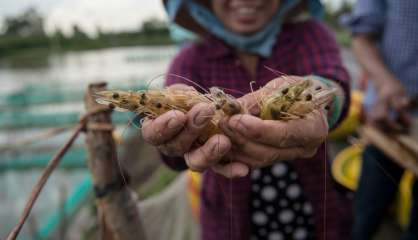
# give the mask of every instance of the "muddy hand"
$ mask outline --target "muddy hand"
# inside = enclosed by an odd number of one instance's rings
[[[253,168],[272,165],[278,161],[285,160],[290,160],[300,158],[308,158],[314,156],[319,146],[325,141],[328,131],[328,126],[324,111],[315,110],[304,118],[288,121],[263,120],[247,114],[234,116],[221,122],[220,126],[224,133],[231,139],[233,146],[231,153],[227,156],[235,162],[243,163]]]
[[[185,158],[186,163],[191,170],[198,171],[203,171],[217,164],[230,149],[231,144],[228,138],[223,135],[215,135],[208,139],[203,145],[196,147],[196,141],[213,116],[214,112],[213,106],[202,103],[195,105],[188,113],[183,113],[179,111],[173,110],[163,114],[155,119],[149,119],[144,122],[142,128],[142,134],[145,140],[158,148],[160,152],[171,157],[177,157],[181,156]]]

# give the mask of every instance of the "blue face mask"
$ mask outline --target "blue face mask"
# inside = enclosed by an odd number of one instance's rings
[[[283,21],[286,14],[298,4],[302,0],[284,0],[281,5],[279,10],[273,17],[269,24],[268,24],[261,30],[251,35],[245,36],[235,33],[225,28],[223,24],[211,11],[192,0],[169,0],[167,4],[167,11],[172,21],[175,17],[179,9],[184,5],[193,19],[210,33],[237,49],[242,51],[259,55],[263,57],[270,57],[278,34],[280,33]],[[317,0],[309,0],[309,6],[311,15],[315,17],[321,17],[323,11],[322,6]]]

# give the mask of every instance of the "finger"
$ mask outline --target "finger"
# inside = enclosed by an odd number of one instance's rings
[[[265,166],[270,165],[275,162],[281,160],[290,160],[298,158],[309,158],[315,155],[316,151],[320,144],[313,146],[294,147],[286,148],[278,148],[256,142],[246,138],[240,134],[228,131],[223,132],[229,137],[233,144],[232,150],[228,153],[226,157],[235,161],[239,161],[257,167],[261,165]]]
[[[263,120],[259,118],[246,114],[242,115],[235,115],[230,118],[228,122],[228,126],[232,131],[236,131],[246,138],[251,139],[257,142],[279,148],[288,147],[303,146],[316,145],[324,141],[328,133],[328,125],[324,114],[319,111],[314,111],[302,119],[297,119],[290,121]]]
[[[159,146],[160,151],[171,156],[182,156],[186,152],[188,152],[193,144],[210,121],[214,113],[213,107],[208,104],[201,103],[196,105],[186,114],[187,122],[182,130],[174,137],[164,143],[163,145]]]
[[[410,101],[408,97],[404,96],[400,96],[394,99],[393,100],[391,104],[395,110],[399,112],[407,110],[409,106]]]
[[[389,105],[390,103],[385,100],[381,100],[378,104],[375,105],[370,117],[370,123],[374,126],[382,130],[388,131],[395,130],[399,130],[400,126],[396,123],[395,118],[398,116],[395,116],[396,112],[390,112],[390,108]]]
[[[232,162],[225,165],[217,164],[212,167],[212,170],[215,172],[228,178],[232,178],[243,177],[247,176],[249,172],[249,167],[245,164],[238,162]]]
[[[154,145],[158,145],[174,137],[178,133],[179,133],[186,123],[187,119],[184,113],[176,110],[173,110],[163,114],[155,119],[151,119],[144,121],[141,130],[144,140]]]
[[[400,113],[397,120],[400,124],[406,128],[409,128],[411,126],[412,122],[412,117],[410,113],[406,112],[405,113],[404,111]]]
[[[255,115],[259,115],[260,111],[260,105],[264,90],[261,89],[254,92],[247,94],[242,97],[237,99],[237,100],[244,109],[247,109],[250,114]]]
[[[202,146],[190,152],[184,154],[185,161],[191,170],[196,171],[203,171],[209,167],[212,166],[222,159],[223,156],[230,150],[231,146],[231,142],[227,137],[223,135],[218,134],[213,136]]]
[[[388,103],[384,100],[383,99],[373,106],[373,109],[371,113],[370,114],[369,120],[371,124],[375,125],[379,125],[380,122],[382,122],[386,121],[386,118],[389,118],[389,110]]]

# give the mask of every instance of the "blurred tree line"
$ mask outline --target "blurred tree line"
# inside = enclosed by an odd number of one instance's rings
[[[119,46],[150,45],[154,45],[171,44],[168,26],[166,22],[153,18],[146,20],[137,30],[120,32],[104,32],[98,27],[96,37],[89,37],[79,26],[74,25],[70,36],[64,34],[60,29],[56,29],[52,34],[46,34],[44,28],[44,17],[34,8],[30,8],[20,14],[6,18],[3,24],[3,29],[0,29],[0,57],[23,54],[28,54],[32,52],[36,52],[36,54],[70,50],[76,50],[95,49]],[[346,46],[350,44],[350,34],[338,24],[339,19],[342,15],[351,11],[352,7],[352,1],[348,0],[344,0],[339,9],[330,10],[327,6],[326,11],[325,20],[337,32],[337,40],[342,44]]]
[[[71,35],[66,35],[59,29],[55,30],[52,34],[46,34],[44,28],[44,17],[34,8],[29,8],[24,12],[15,16],[7,17],[3,24],[3,29],[0,29],[0,57],[8,56],[33,51],[49,52],[56,51],[94,49],[118,46],[147,45],[159,45],[172,43],[169,34],[167,23],[155,18],[147,19],[138,30],[130,31],[106,33],[98,28],[96,37],[90,37],[78,26],[74,24]]]

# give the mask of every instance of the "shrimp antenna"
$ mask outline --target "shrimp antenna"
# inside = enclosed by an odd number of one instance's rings
[[[245,95],[245,93],[241,91],[230,88],[220,88],[223,90],[227,90],[228,92],[242,94],[240,95]]]
[[[253,86],[256,82],[257,81],[252,81],[248,84],[250,84],[250,89],[253,94],[254,91]]]
[[[193,84],[206,93],[209,94],[209,91],[204,88],[204,87],[193,81],[187,78],[176,74],[170,73],[166,74],[168,76],[172,76],[180,78],[187,81],[188,82]]]
[[[273,73],[278,76],[285,75],[286,75],[286,74],[278,70],[272,68],[266,65],[264,65],[264,69],[265,68]]]
[[[164,76],[172,76],[180,78],[188,82],[194,84],[192,85],[196,86],[204,92],[207,93],[209,93],[204,87],[189,79],[185,77],[176,74],[170,73],[166,73],[168,74],[160,74],[154,77],[148,82],[147,87],[148,89],[151,86],[152,82]]]
[[[129,190],[130,188],[128,184],[127,180],[125,176],[122,164],[118,157],[116,160],[118,167],[119,172],[125,185]],[[134,125],[133,120],[133,118],[132,118],[128,120],[128,123],[122,131],[121,135],[121,139],[123,139],[123,137],[126,132],[127,128],[129,128],[130,125]]]
[[[257,98],[256,103],[259,107],[260,109],[262,108],[261,104],[262,100],[261,96],[259,99],[257,96],[258,95],[254,96]],[[250,84],[250,89],[252,93],[254,93],[253,84],[257,83],[255,82],[257,81],[251,81]],[[250,109],[255,106],[255,105],[256,104],[252,105],[249,109]]]
[[[146,84],[147,89],[149,89],[153,81],[154,81],[166,75],[167,74],[159,74],[157,75],[148,81],[147,86]]]
[[[172,73],[168,73],[166,74],[160,74],[151,79],[148,83],[147,86],[148,87],[150,86],[152,82],[161,77],[166,76],[172,76],[180,78],[188,82],[193,84],[193,85],[197,87],[204,92],[208,94],[210,92],[204,88],[204,87],[193,81],[185,77]]]

